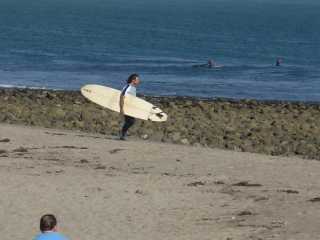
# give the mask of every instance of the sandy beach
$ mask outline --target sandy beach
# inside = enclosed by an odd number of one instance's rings
[[[320,182],[319,178],[320,166],[319,161],[302,159],[295,157],[281,157],[231,151],[200,147],[195,147],[138,140],[118,141],[107,135],[15,125],[0,124],[0,151],[0,219],[1,239],[30,239],[37,233],[40,216],[46,213],[54,213],[58,218],[61,231],[72,239],[215,239],[300,239],[318,239],[320,232],[319,228],[320,216]]]
[[[30,1],[0,0],[0,240],[47,240],[38,238],[41,217],[51,213],[58,219],[58,230],[70,240],[320,240],[320,13],[320,0],[259,0],[230,1],[222,0],[184,1],[114,0]],[[41,225],[44,231],[54,229],[54,217],[50,216]],[[133,99],[134,95],[150,104]],[[92,85],[107,86],[108,90]]]

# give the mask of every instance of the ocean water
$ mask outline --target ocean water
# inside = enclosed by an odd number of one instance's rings
[[[106,85],[120,89],[130,73],[139,73],[142,81],[139,92],[148,95],[157,95],[206,97],[248,98],[274,100],[320,101],[320,0],[245,0],[241,1],[233,0],[109,0],[0,0],[0,86],[7,87],[13,86],[39,88],[77,90],[84,84],[93,83]],[[216,68],[194,67],[205,63],[211,58],[222,67]],[[276,57],[280,57],[284,60],[281,67],[274,67]]]

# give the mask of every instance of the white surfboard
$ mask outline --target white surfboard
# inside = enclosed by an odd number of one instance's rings
[[[124,100],[124,105],[123,109],[125,114],[133,117],[145,120],[149,120],[159,122],[163,122],[167,120],[167,114],[162,111],[161,109],[146,101],[140,98],[127,94]],[[82,95],[91,101],[99,105],[114,111],[120,112],[120,108],[119,103],[121,91],[109,87],[98,85],[90,84],[82,87],[81,90]]]

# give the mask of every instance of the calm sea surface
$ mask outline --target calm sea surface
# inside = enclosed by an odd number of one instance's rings
[[[8,87],[12,86],[76,90],[86,83],[96,83],[121,88],[129,74],[135,72],[140,74],[142,83],[138,92],[149,95],[246,98],[281,100],[320,101],[320,1],[316,0],[299,1],[294,0],[166,0],[38,0],[0,0],[0,86]],[[205,63],[212,58],[221,68],[193,67]],[[274,67],[276,57],[280,57],[284,60],[281,67]]]

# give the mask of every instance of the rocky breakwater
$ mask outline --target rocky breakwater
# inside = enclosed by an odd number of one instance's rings
[[[285,102],[267,102],[251,100],[241,100],[237,101],[224,99],[205,100],[177,97],[144,97],[149,101],[163,109],[170,116],[166,123],[157,123],[138,120],[129,133],[133,136],[158,141],[190,145],[222,148],[240,151],[262,153],[274,155],[298,155],[313,159],[320,159],[320,104]],[[77,91],[55,91],[20,89],[0,89],[0,122],[66,129],[72,129],[105,134],[117,135],[121,124],[118,113],[110,111],[88,101]]]

